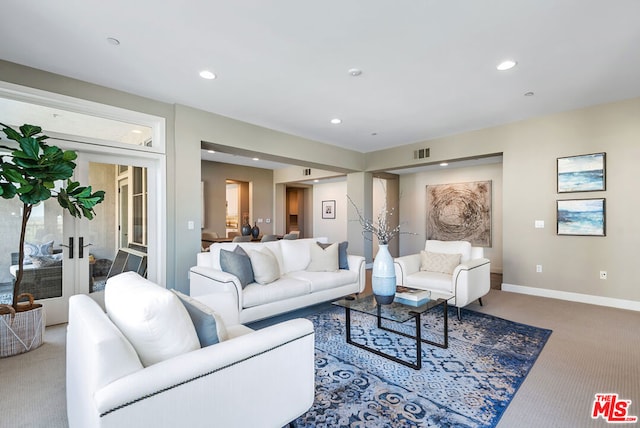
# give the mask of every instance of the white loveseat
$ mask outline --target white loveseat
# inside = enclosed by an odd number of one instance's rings
[[[458,318],[461,318],[461,308],[476,300],[482,305],[481,298],[490,291],[490,260],[483,257],[484,252],[482,247],[472,247],[468,241],[449,241],[427,240],[425,244],[425,249],[420,253],[399,257],[394,259],[395,272],[398,285],[431,291],[433,297],[440,297],[449,298],[449,304],[456,306],[458,310]]]
[[[350,294],[363,292],[365,285],[365,257],[345,254],[347,250],[343,248],[343,262],[348,262],[348,269],[338,269],[331,271],[313,271],[314,260],[313,254],[317,254],[318,242],[327,243],[327,238],[307,238],[294,240],[283,240],[260,243],[217,243],[212,245],[209,251],[197,254],[197,265],[190,269],[190,295],[209,301],[213,299],[205,297],[213,293],[227,293],[235,302],[239,322],[243,324],[333,299],[337,299]],[[238,276],[222,269],[220,259],[221,250],[234,251],[238,245],[249,255],[253,251],[262,251],[266,248],[276,257],[279,274],[275,281],[264,284],[253,282],[243,286]],[[258,275],[257,266],[253,265],[254,269]]]
[[[201,330],[194,331],[195,325],[191,314],[181,302],[186,296],[178,297],[175,293],[151,283],[132,271],[108,279],[105,292],[105,301],[109,315],[88,295],[75,295],[70,298],[67,343],[66,387],[68,420],[70,428],[123,427],[282,427],[308,410],[314,401],[314,335],[312,322],[304,319],[295,319],[255,331],[241,325],[231,325],[213,316],[217,338],[224,341],[203,347],[199,343]],[[202,312],[209,316],[209,307]]]

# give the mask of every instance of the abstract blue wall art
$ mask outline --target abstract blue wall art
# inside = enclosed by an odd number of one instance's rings
[[[605,191],[605,163],[606,153],[596,153],[584,155],[557,158],[557,179],[558,193],[593,191]]]
[[[596,199],[583,199],[561,200],[557,200],[557,235],[563,235],[596,236],[606,236],[605,219],[605,198],[598,198]]]

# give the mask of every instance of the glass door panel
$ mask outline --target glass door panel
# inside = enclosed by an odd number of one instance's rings
[[[55,298],[63,296],[63,266],[64,258],[63,249],[60,245],[63,241],[63,221],[62,210],[55,200],[51,199],[34,207],[27,225],[24,246],[25,251],[24,270],[19,293],[31,293],[35,299]],[[22,215],[23,205],[17,198],[12,200],[5,200],[0,207],[0,214],[3,218],[3,239],[1,245],[4,260],[0,264],[0,303],[11,303],[14,282],[18,273],[18,262],[19,238]]]

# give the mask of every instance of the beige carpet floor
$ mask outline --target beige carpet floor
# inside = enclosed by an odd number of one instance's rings
[[[631,400],[630,415],[640,416],[640,313],[492,290],[484,299],[484,308],[472,303],[469,308],[519,322],[554,330],[536,363],[500,421],[498,428],[547,428],[604,427],[609,425],[601,419],[593,420],[590,416],[595,393],[617,393],[621,398]],[[0,427],[67,427],[64,381],[64,337],[66,329],[65,325],[47,328],[44,345],[29,353],[0,360]]]

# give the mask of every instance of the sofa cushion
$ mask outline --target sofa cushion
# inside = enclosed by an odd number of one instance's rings
[[[311,257],[310,248],[312,244],[315,245],[314,240],[308,239],[299,239],[297,240],[280,240],[278,243],[282,252],[283,264],[283,269],[281,273],[283,275],[289,272],[305,270],[311,261]]]
[[[339,267],[338,258],[338,244],[334,243],[325,247],[320,246],[320,244],[310,246],[310,262],[306,269],[307,271],[314,272],[333,272],[337,271]]]
[[[437,253],[454,254],[461,254],[461,262],[463,262],[471,259],[471,246],[470,242],[466,241],[448,241],[430,240],[425,241],[425,251]]]
[[[329,273],[325,272],[297,271],[299,272],[290,272],[286,277],[295,278],[299,280],[304,280],[310,284],[310,292],[315,292],[334,288],[354,283],[358,281],[358,273],[350,270],[337,270],[339,271]]]
[[[280,277],[280,270],[278,262],[272,251],[267,248],[263,248],[262,250],[249,250],[249,255],[253,269],[255,281],[260,284],[268,284],[276,280]]]
[[[171,290],[180,300],[187,310],[195,328],[201,347],[209,346],[223,341],[227,339],[227,332],[222,318],[212,309],[197,300],[190,297],[176,290]]]
[[[419,271],[406,277],[405,286],[413,288],[426,289],[433,291],[437,291],[450,294],[453,294],[453,284],[452,275],[435,272],[423,271]]]
[[[220,250],[220,265],[222,271],[235,275],[239,280],[243,288],[248,284],[254,282],[254,274],[250,258],[244,249],[237,245],[234,250],[230,251],[223,249]]]
[[[434,252],[420,251],[421,262],[420,269],[422,271],[437,272],[451,275],[456,267],[460,264],[461,256],[462,255],[458,254],[432,253]]]
[[[338,252],[338,256],[339,269],[349,269],[348,260],[348,252],[347,254],[348,242],[344,241],[339,243]],[[325,248],[332,244],[326,243],[317,242],[317,244],[323,248]]]
[[[174,293],[147,280],[134,272],[124,272],[109,279],[105,288],[105,304],[108,316],[131,343],[138,354],[143,365],[148,366],[181,354],[195,350],[200,348],[199,340],[189,314],[179,299]]]
[[[243,307],[247,308],[284,300],[308,294],[311,292],[311,287],[309,282],[304,280],[287,276],[283,276],[276,281],[266,286],[257,283],[249,284],[243,291]]]

